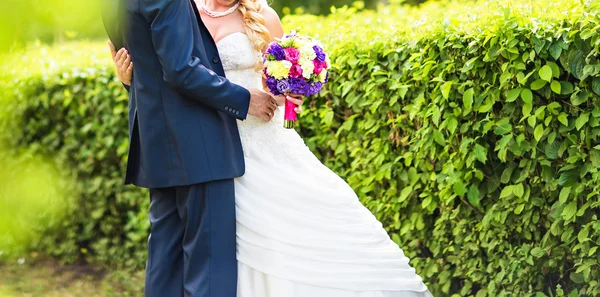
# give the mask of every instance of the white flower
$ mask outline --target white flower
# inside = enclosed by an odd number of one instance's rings
[[[313,61],[305,58],[301,58],[299,62],[299,64],[302,68],[303,72],[303,77],[307,79],[310,79],[314,72],[314,65]]]
[[[327,70],[322,70],[320,74],[319,75],[319,81],[323,83],[325,83],[327,76]]]
[[[308,43],[300,50],[301,54],[301,57],[305,58],[309,60],[312,60],[316,59],[316,55],[315,50],[314,50],[312,45]]]
[[[306,40],[302,38],[296,38],[293,45],[294,47],[300,50],[304,48],[307,44]]]

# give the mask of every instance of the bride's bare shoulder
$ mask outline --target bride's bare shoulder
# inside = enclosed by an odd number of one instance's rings
[[[271,7],[270,7],[266,1],[262,1],[262,7],[260,12],[263,16],[265,18],[266,26],[269,31],[273,37],[277,38],[281,38],[284,33],[283,27],[280,19],[276,11]]]

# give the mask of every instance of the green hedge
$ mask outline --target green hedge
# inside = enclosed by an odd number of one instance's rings
[[[114,76],[106,44],[79,43],[47,48],[42,46],[30,50],[23,55],[19,53],[1,59],[4,70],[0,77],[5,102],[0,102],[0,132],[0,142],[4,142],[13,147],[28,147],[34,153],[52,156],[60,167],[72,173],[80,182],[74,186],[80,194],[79,207],[71,211],[63,224],[52,237],[45,237],[39,244],[39,248],[68,262],[84,257],[91,262],[117,264],[124,267],[138,268],[143,266],[145,262],[148,223],[147,214],[149,200],[143,190],[124,186],[123,177],[128,145],[127,117],[128,105],[126,92]]]
[[[600,172],[600,61],[600,6],[597,1],[561,0],[429,3],[420,7],[386,6],[375,12],[342,7],[328,17],[296,16],[284,18],[286,29],[301,27],[303,32],[321,38],[333,57],[334,74],[326,92],[306,104],[312,106],[302,115],[299,129],[310,147],[327,165],[349,181],[367,207],[385,224],[393,239],[401,245],[436,296],[600,296]],[[40,247],[68,261],[83,256],[91,261],[135,268],[143,267],[146,243],[148,197],[143,191],[122,185],[127,145],[127,98],[112,72],[104,45],[84,44],[52,49],[38,49],[2,60],[3,64],[21,66],[0,78],[9,100],[1,106],[7,115],[0,122],[10,144],[54,156],[59,164],[65,164],[79,177],[80,205],[57,235],[50,238]]]

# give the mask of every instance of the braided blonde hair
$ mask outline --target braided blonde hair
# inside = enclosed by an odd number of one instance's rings
[[[242,14],[247,36],[248,36],[252,43],[254,49],[258,52],[263,53],[266,49],[272,38],[270,33],[266,26],[266,21],[261,12],[263,8],[263,3],[267,3],[263,0],[239,0],[240,4],[238,9]],[[262,69],[262,58],[257,63],[257,70]]]

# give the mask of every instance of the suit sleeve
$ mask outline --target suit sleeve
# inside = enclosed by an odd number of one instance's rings
[[[141,0],[141,14],[150,22],[154,49],[158,55],[162,67],[165,81],[180,92],[184,94],[190,99],[227,113],[239,119],[243,119],[247,117],[250,99],[250,94],[248,90],[238,85],[234,84],[202,65],[200,59],[192,55],[193,47],[193,30],[195,25],[192,21],[195,16],[188,0]]]

